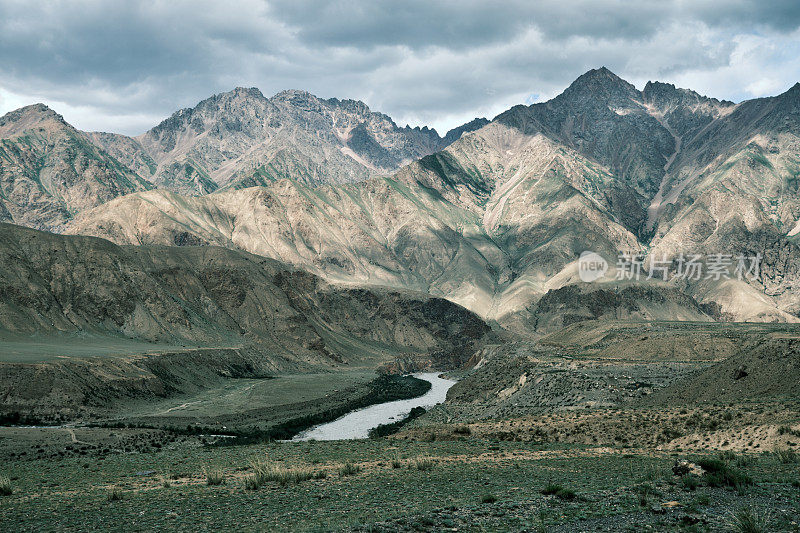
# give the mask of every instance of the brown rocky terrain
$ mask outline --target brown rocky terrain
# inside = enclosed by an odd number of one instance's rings
[[[310,188],[295,181],[282,180],[267,187],[220,193],[197,199],[157,192],[130,196],[80,216],[69,229],[69,233],[98,235],[120,243],[179,245],[188,233],[191,242],[218,244],[276,258],[307,269],[332,280],[410,288],[445,297],[471,309],[490,320],[511,323],[529,315],[528,306],[550,288],[557,288],[577,279],[574,254],[591,247],[611,253],[619,247],[637,249],[636,238],[619,224],[608,222],[606,209],[574,187],[571,181],[586,178],[603,179],[603,171],[571,152],[539,136],[522,141],[528,146],[521,161],[506,170],[516,176],[492,197],[482,181],[465,186],[450,175],[465,172],[449,150],[408,166],[392,179],[377,179],[347,186]],[[489,146],[473,132],[456,143],[463,152],[494,165],[491,158],[505,153],[502,138],[504,126],[496,126],[501,139]],[[581,160],[573,175],[562,174],[572,157]],[[526,211],[529,201],[536,208]]]
[[[50,405],[79,403],[107,396],[165,394],[190,387],[201,388],[222,377],[258,376],[277,371],[300,371],[362,368],[373,369],[400,356],[414,360],[416,365],[449,368],[462,364],[490,330],[476,315],[447,301],[405,291],[340,287],[266,258],[216,247],[121,247],[98,238],[58,236],[3,223],[0,230],[0,338],[10,351],[1,362],[3,409],[44,402]],[[114,347],[115,340],[140,343],[134,352],[112,348],[107,355],[84,357],[67,346],[98,343],[97,338]],[[65,347],[14,360],[13,346],[35,347],[49,338]]]
[[[666,319],[681,321],[714,321],[713,311],[697,303],[693,298],[674,288],[653,283],[649,285],[645,284],[624,284],[602,288],[598,288],[591,284],[569,285],[547,292],[536,304],[531,313],[532,318],[529,329],[539,331],[544,333],[557,330],[575,323],[597,320],[627,320],[636,321]]]
[[[742,402],[790,398],[795,395],[798,381],[798,358],[795,350],[797,326],[726,324],[706,322],[670,322],[591,320],[574,324],[533,341],[519,341],[487,346],[478,351],[470,362],[472,366],[449,392],[445,410],[457,420],[510,417],[542,412],[570,411],[580,409],[634,408],[641,404],[656,409],[666,406],[683,406],[706,402]]]
[[[96,206],[122,195],[152,188],[151,184],[94,145],[90,137],[72,127],[59,115],[42,104],[36,104],[9,113],[0,118],[0,220],[46,230],[58,230],[76,213]]]
[[[797,398],[800,393],[800,339],[796,331],[770,334],[747,343],[732,356],[698,373],[690,378],[660,391],[648,400],[660,404],[665,403],[680,404],[704,402],[736,402],[745,399],[778,397]]]
[[[394,172],[402,165],[439,150],[459,138],[463,132],[479,128],[486,120],[477,119],[451,131],[442,139],[434,129],[399,127],[386,115],[371,111],[363,102],[351,100],[323,99],[303,91],[283,91],[268,99],[257,88],[238,88],[210,97],[193,108],[180,110],[144,134],[135,138],[108,134],[91,134],[97,143],[144,178],[167,190],[201,196],[220,188],[238,188],[267,184],[277,179],[290,178],[308,185],[349,183]]]
[[[653,291],[642,290],[640,305],[624,304],[644,318],[696,320],[701,315],[724,320],[796,322],[799,310],[794,287],[798,273],[793,210],[799,194],[791,185],[799,131],[793,120],[797,89],[775,97],[733,104],[658,82],[648,83],[642,92],[604,68],[587,72],[554,100],[530,106],[516,106],[489,123],[475,122],[445,149],[408,164],[390,178],[373,178],[356,184],[317,186],[294,171],[272,176],[286,180],[246,180],[239,183],[264,187],[217,193],[199,200],[160,192],[135,194],[78,216],[67,232],[100,236],[124,244],[213,243],[279,259],[335,281],[406,288],[445,297],[517,332],[529,333],[551,319],[537,317],[537,302],[550,291],[579,283],[576,258],[586,249],[604,256],[612,267],[591,294],[617,291],[614,266],[619,252],[642,252],[646,269],[650,260],[672,261],[672,273],[679,254],[728,254],[762,258],[759,280],[709,279],[670,282],[674,297],[655,297],[665,305],[652,305]],[[231,99],[256,98],[241,91],[222,95],[192,112],[225,107]],[[566,314],[593,318],[582,302]],[[616,316],[609,307],[596,316]]]
[[[596,251],[613,265],[593,295],[616,290],[614,265],[618,252],[639,252],[645,259],[675,261],[680,254],[729,254],[763,258],[758,280],[719,279],[670,282],[674,296],[653,307],[653,291],[637,294],[643,301],[623,305],[647,319],[698,319],[698,311],[717,320],[798,321],[796,226],[798,190],[793,186],[798,154],[797,87],[779,96],[732,104],[659,82],[648,83],[641,92],[603,67],[586,73],[552,101],[515,107],[489,122],[477,119],[440,139],[434,131],[399,128],[387,117],[351,100],[321,99],[300,91],[286,91],[268,99],[256,89],[239,89],[214,96],[178,113],[136,139],[112,134],[74,134],[97,143],[96,154],[136,183],[188,193],[180,196],[163,191],[130,194],[87,211],[79,203],[57,215],[26,208],[24,217],[5,206],[0,215],[30,225],[59,229],[69,220],[66,232],[99,236],[121,244],[214,244],[274,258],[336,282],[414,290],[444,297],[519,333],[532,333],[551,320],[537,317],[537,302],[550,291],[577,284],[577,257],[585,250]],[[577,302],[567,315],[615,317],[610,307],[597,315]],[[131,190],[116,189],[92,195],[89,207]]]
[[[797,400],[799,378],[797,346],[798,326],[779,324],[734,324],[674,322],[644,322],[600,320],[577,323],[536,340],[487,345],[473,356],[471,369],[458,373],[462,379],[448,391],[447,401],[414,422],[397,438],[431,440],[456,440],[464,438],[492,438],[500,440],[681,451],[771,452],[797,446],[799,407]]]

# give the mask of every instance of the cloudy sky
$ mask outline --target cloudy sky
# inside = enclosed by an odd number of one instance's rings
[[[401,125],[431,125],[443,132],[476,116],[491,117],[514,104],[541,101],[556,95],[584,71],[604,65],[641,88],[650,79],[664,80],[712,96],[736,101],[783,92],[800,79],[800,1],[772,0],[768,3],[739,0],[630,2],[614,0],[556,0],[491,2],[414,0],[380,1],[243,0],[236,3],[170,0],[146,2],[0,0],[0,114],[33,102],[45,102],[80,129],[140,134],[179,108],[191,106],[207,96],[239,86],[257,86],[267,96],[288,88],[306,89],[321,97],[356,98],[393,117]]]

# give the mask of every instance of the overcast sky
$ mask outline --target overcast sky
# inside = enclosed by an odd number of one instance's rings
[[[0,0],[0,114],[37,101],[47,103],[78,128],[140,134],[180,108],[192,106],[205,97],[240,86],[256,86],[267,96],[288,88],[304,89],[322,97],[355,98],[393,117],[399,125],[432,125],[441,133],[476,116],[493,116],[515,104],[543,101],[557,94],[584,71],[604,65],[640,88],[648,80],[668,81],[707,95],[736,101],[783,92],[800,79],[800,1],[695,0],[643,2],[550,0],[493,2],[413,0],[386,2],[377,0],[319,2],[296,0],[221,2],[167,0],[154,2]]]

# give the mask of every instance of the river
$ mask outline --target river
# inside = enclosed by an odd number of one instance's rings
[[[417,373],[413,376],[431,383],[432,387],[426,394],[412,399],[393,401],[374,405],[353,411],[331,422],[312,427],[296,436],[293,440],[297,441],[320,440],[340,440],[368,438],[369,430],[383,424],[391,423],[405,418],[414,407],[428,408],[445,401],[447,391],[457,382],[438,377],[438,373]]]

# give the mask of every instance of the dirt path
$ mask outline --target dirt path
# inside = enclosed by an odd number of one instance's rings
[[[155,413],[158,415],[165,415],[171,412],[179,410],[183,410],[190,406],[198,404],[202,402],[202,400],[197,400],[195,401],[185,402],[177,406],[171,407],[159,413]]]
[[[458,463],[465,464],[505,464],[509,466],[518,461],[534,461],[550,459],[576,458],[589,457],[598,458],[611,455],[640,454],[649,457],[669,457],[670,453],[666,451],[638,448],[620,449],[609,447],[566,450],[529,450],[519,449],[500,452],[464,453],[440,456],[422,454],[401,460],[404,465],[411,465],[416,459],[429,459],[439,465]],[[329,473],[322,483],[336,483],[344,478],[336,472],[345,464],[336,461],[311,465],[296,463],[288,467],[311,467]],[[360,469],[360,475],[370,475],[393,469],[384,458],[352,463]],[[164,478],[160,474],[145,477],[125,489],[137,492],[163,488]],[[250,468],[230,468],[225,470],[226,488],[231,491],[238,490],[239,483],[252,472]],[[169,481],[173,485],[180,486],[193,485],[198,486],[207,484],[205,474],[197,473]],[[113,483],[109,483],[104,486],[109,490],[119,485]]]
[[[90,443],[77,439],[75,432],[73,428],[63,428],[64,430],[68,432],[71,438],[72,443],[88,445],[90,445]]]

